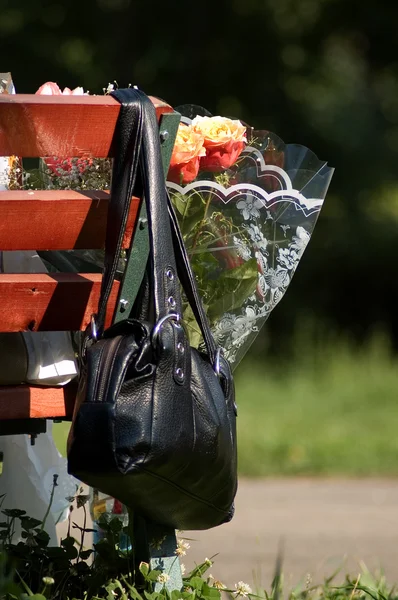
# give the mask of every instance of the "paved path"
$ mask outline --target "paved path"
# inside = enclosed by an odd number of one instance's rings
[[[281,542],[284,546],[283,570],[286,588],[294,587],[310,575],[314,583],[320,582],[335,571],[337,567],[344,564],[340,581],[347,572],[355,576],[360,572],[359,562],[363,561],[372,572],[382,566],[390,584],[398,581],[398,481],[376,479],[354,480],[287,479],[273,480],[241,480],[236,503],[236,513],[232,522],[209,531],[184,533],[185,538],[194,538],[184,562],[188,568],[217,553],[214,566],[209,571],[218,579],[232,587],[235,582],[242,580],[250,584],[254,591],[256,581],[269,591],[276,559]],[[58,528],[65,534],[66,523]]]
[[[382,566],[390,583],[398,581],[398,481],[376,479],[356,480],[282,479],[278,480],[241,480],[236,503],[236,515],[231,523],[206,532],[186,532],[186,537],[195,538],[185,559],[187,567],[217,553],[214,566],[210,570],[215,577],[230,585],[239,580],[252,584],[255,579],[264,587],[269,590],[278,549],[283,540],[284,546],[284,572],[286,584],[294,586],[310,574],[314,582],[322,581],[324,576],[329,576],[345,560],[344,574],[348,572],[354,575],[360,571],[359,561],[363,561],[371,571]]]

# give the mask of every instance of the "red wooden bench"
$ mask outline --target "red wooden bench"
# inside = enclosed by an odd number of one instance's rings
[[[39,157],[109,157],[113,156],[112,139],[120,104],[109,96],[49,96],[0,94],[0,156]],[[32,250],[101,249],[104,245],[109,193],[95,190],[89,192],[47,191],[12,191],[0,192],[0,250]],[[55,274],[0,274],[0,332],[66,330],[84,330],[96,310],[102,275],[93,273],[59,273]],[[67,386],[54,388],[31,386],[0,386],[0,423],[8,420],[11,434],[12,421],[23,419],[69,419],[72,414],[76,388],[73,382]],[[123,247],[129,248],[137,220],[139,200],[134,197]],[[119,283],[115,280],[106,323],[111,323],[118,300]],[[152,98],[159,119],[162,114],[173,112],[171,107],[158,99]]]

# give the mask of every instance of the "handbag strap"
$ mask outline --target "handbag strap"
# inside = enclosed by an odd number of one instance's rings
[[[104,328],[107,306],[115,277],[119,259],[132,196],[135,185],[141,147],[143,123],[142,107],[133,89],[118,89],[111,94],[121,105],[112,143],[115,149],[115,157],[113,163],[110,199],[109,203],[106,233],[104,267],[96,324],[98,335],[102,334]]]
[[[149,98],[141,91],[135,88],[112,91],[112,94],[121,104],[115,139],[117,153],[114,162],[105,248],[105,267],[100,299],[97,324],[99,333],[103,331],[106,309],[115,274],[131,199],[135,187],[139,182],[142,188],[147,210],[152,288],[155,324],[174,313],[182,314],[182,304],[178,281],[179,278],[202,333],[211,361],[216,362],[217,349],[198,291],[176,218],[167,192],[163,170],[160,148],[158,125],[155,108]]]
[[[175,212],[169,194],[168,196],[168,208],[172,230],[175,253],[179,278],[187,298],[203,336],[209,355],[214,362],[216,359],[217,347],[197,288],[195,279],[188,256]]]
[[[144,194],[146,199],[148,216],[151,254],[154,286],[155,312],[157,320],[175,311],[177,307],[181,315],[182,307],[178,284],[174,288],[173,295],[176,301],[176,308],[170,307],[167,297],[165,281],[170,284],[165,276],[172,270],[178,276],[202,333],[211,362],[215,363],[217,359],[217,348],[201,301],[176,217],[168,195],[164,176],[160,149],[158,127],[155,110],[148,98],[144,94],[144,114],[145,124],[143,133],[142,152],[142,167]]]

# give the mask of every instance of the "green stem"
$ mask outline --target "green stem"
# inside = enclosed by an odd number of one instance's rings
[[[84,548],[84,541],[86,528],[87,522],[87,512],[85,504],[83,505],[84,517],[83,528],[81,531],[81,541],[77,559],[77,562],[81,561],[80,560],[80,556],[81,552]]]
[[[46,521],[49,515],[53,501],[55,492],[55,488],[58,484],[57,483],[58,475],[54,475],[53,478],[53,482],[52,489],[51,491],[49,504],[41,525],[40,531],[43,531],[45,526]]]
[[[190,254],[189,258],[191,258],[192,253],[193,254],[196,247],[199,236],[201,232],[201,228],[205,225],[208,211],[211,203],[212,197],[211,193],[208,194],[208,199],[205,205],[205,208],[203,216],[197,231],[194,238],[192,247],[190,250]]]

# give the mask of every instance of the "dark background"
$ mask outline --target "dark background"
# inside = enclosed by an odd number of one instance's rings
[[[62,87],[82,86],[97,95],[114,79],[121,86],[136,84],[147,93],[163,98],[171,104],[193,103],[205,106],[214,114],[234,115],[256,127],[275,131],[284,141],[304,144],[336,168],[327,199],[311,242],[285,299],[271,317],[267,330],[256,342],[257,350],[266,346],[273,352],[286,347],[300,324],[310,323],[311,335],[322,335],[331,330],[362,342],[378,330],[386,331],[398,349],[397,271],[398,239],[398,55],[397,39],[398,7],[396,3],[344,0],[227,0],[198,3],[175,1],[168,4],[147,0],[89,0],[52,2],[43,0],[0,0],[0,37],[1,71],[11,71],[18,92],[32,93],[47,80],[55,81]]]

